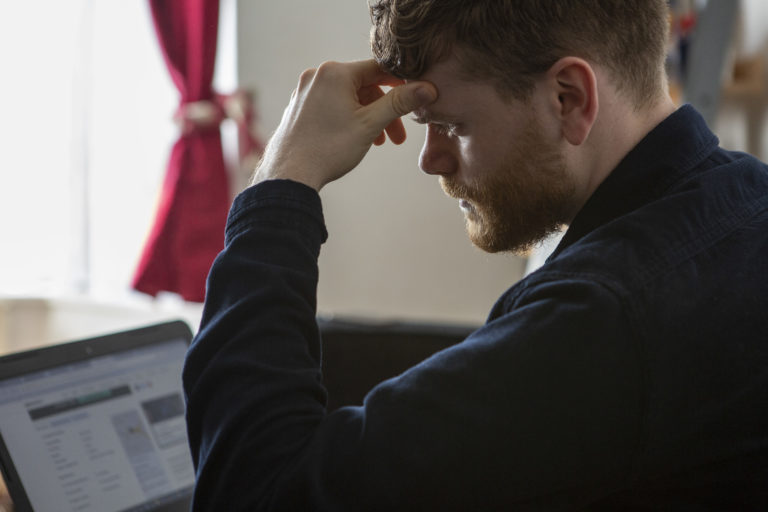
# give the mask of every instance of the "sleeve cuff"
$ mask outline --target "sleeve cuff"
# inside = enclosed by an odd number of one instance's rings
[[[289,180],[268,180],[247,188],[236,197],[230,210],[227,222],[225,243],[228,245],[232,239],[253,225],[270,226],[270,227],[296,229],[306,236],[316,240],[318,245],[324,243],[328,236],[324,220],[320,196],[314,189],[304,184]]]

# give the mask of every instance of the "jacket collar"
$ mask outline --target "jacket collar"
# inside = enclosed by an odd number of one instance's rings
[[[691,105],[684,105],[663,121],[643,138],[639,144],[631,150],[611,173],[598,187],[573,220],[560,243],[547,261],[554,259],[564,250],[597,228],[634,210],[660,196],[675,183],[694,171],[696,166],[712,153],[719,144],[717,137],[710,131],[701,115]]]

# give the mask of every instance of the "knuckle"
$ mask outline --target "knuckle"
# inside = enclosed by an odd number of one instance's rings
[[[309,68],[302,72],[299,78],[299,89],[302,89],[308,85],[314,78],[317,72],[317,70],[313,68]]]
[[[320,77],[331,76],[335,75],[339,73],[342,66],[341,64],[335,61],[324,61],[317,69],[317,76]]]

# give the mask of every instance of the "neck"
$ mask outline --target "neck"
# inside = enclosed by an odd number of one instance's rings
[[[585,177],[580,208],[597,188],[618,165],[625,156],[651,131],[676,110],[675,104],[667,93],[660,94],[658,98],[651,106],[636,110],[626,99],[610,93],[600,95],[600,111],[585,148],[582,170]],[[609,87],[602,90],[613,91]]]

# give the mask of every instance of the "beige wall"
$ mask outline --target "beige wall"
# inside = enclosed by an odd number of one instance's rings
[[[373,148],[358,169],[344,179],[328,186],[322,192],[329,238],[323,248],[320,263],[319,309],[321,313],[376,318],[481,323],[499,294],[521,277],[525,261],[508,255],[488,255],[474,248],[465,237],[462,215],[454,201],[444,196],[435,178],[418,170],[417,161],[424,129],[406,120],[410,139],[401,147]],[[238,4],[238,70],[241,84],[253,87],[258,91],[262,133],[266,137],[277,125],[300,72],[325,60],[350,60],[367,58],[370,21],[365,0],[287,0],[271,2],[240,0]]]

